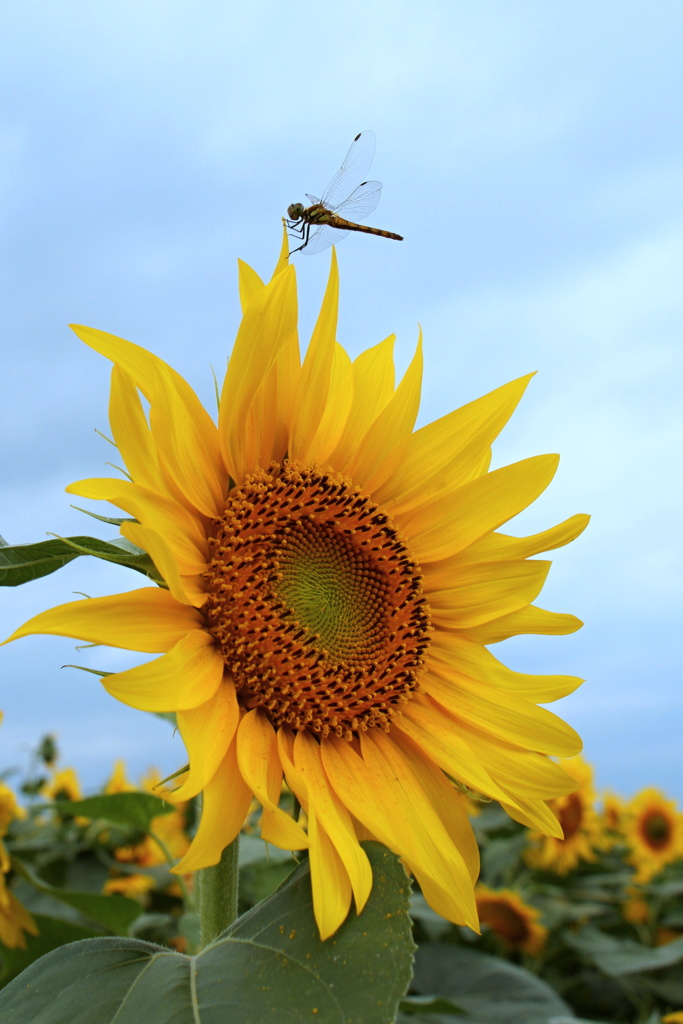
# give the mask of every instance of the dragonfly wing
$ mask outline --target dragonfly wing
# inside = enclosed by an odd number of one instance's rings
[[[316,205],[320,204],[320,199],[312,195],[306,193],[306,197],[309,203],[309,205]]]
[[[334,212],[363,181],[367,175],[375,154],[376,140],[373,131],[365,131],[357,135],[353,142],[341,167],[325,190],[320,201],[325,208]]]
[[[345,201],[336,208],[335,213],[351,221],[363,220],[375,210],[379,202],[382,188],[382,183],[378,181],[367,181],[358,186],[348,197]]]
[[[318,253],[339,242],[350,233],[346,230],[337,229],[324,225],[315,232],[311,232],[310,238],[308,244],[301,250],[303,254],[312,255]]]

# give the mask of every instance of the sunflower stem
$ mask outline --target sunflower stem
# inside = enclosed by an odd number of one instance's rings
[[[214,866],[205,868],[197,872],[199,896],[200,938],[200,948],[204,948],[215,940],[237,917],[239,840],[239,833],[234,841],[224,849],[219,863]]]

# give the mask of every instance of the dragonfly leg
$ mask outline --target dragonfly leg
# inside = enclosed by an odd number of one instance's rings
[[[290,256],[299,251],[300,251],[308,244],[311,227],[311,224],[307,222],[304,222],[301,227],[302,233],[300,237],[302,237],[303,241],[301,245],[295,249],[291,250],[289,254]]]

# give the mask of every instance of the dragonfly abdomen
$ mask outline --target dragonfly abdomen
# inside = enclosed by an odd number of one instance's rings
[[[324,222],[333,227],[346,230],[369,233],[383,237],[398,240],[403,240],[403,236],[398,234],[349,221],[335,215],[328,214],[328,218]]]

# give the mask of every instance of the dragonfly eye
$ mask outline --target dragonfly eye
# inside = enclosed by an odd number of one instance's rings
[[[290,219],[295,220],[300,219],[303,213],[304,209],[303,205],[300,203],[289,205],[288,210],[288,215]]]

